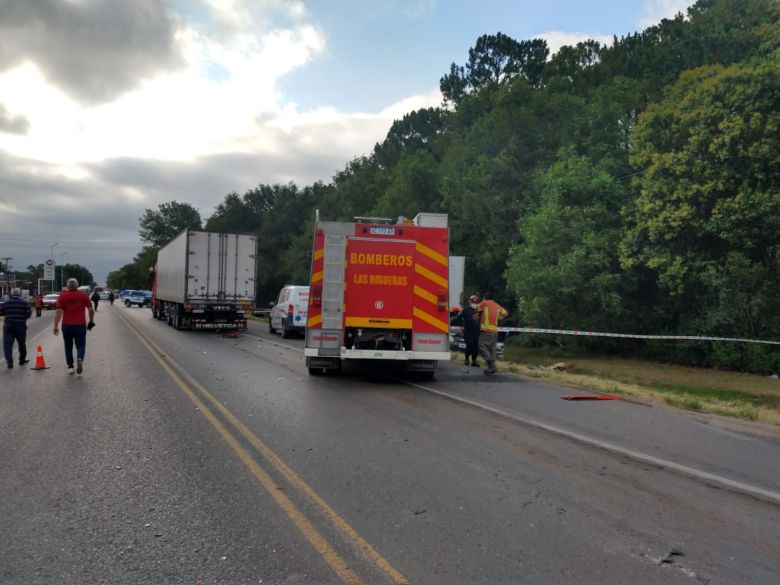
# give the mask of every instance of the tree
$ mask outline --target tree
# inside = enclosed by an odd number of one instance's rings
[[[377,202],[372,212],[377,215],[394,218],[399,216],[403,216],[411,218],[421,211],[433,212],[440,211],[440,181],[436,162],[431,154],[423,149],[411,155],[404,154],[394,168],[392,181],[388,187]]]
[[[468,63],[463,67],[452,64],[448,75],[441,78],[439,86],[446,103],[459,104],[466,94],[497,86],[515,77],[520,76],[530,82],[531,86],[538,87],[541,83],[545,66],[549,51],[545,40],[541,39],[518,41],[498,31],[496,35],[483,35],[478,38],[474,46],[469,49]]]
[[[147,208],[140,220],[139,234],[143,242],[157,248],[162,247],[174,238],[184,229],[201,229],[202,225],[200,214],[191,204],[172,201],[167,203],[159,204],[157,212]]]
[[[636,182],[641,192],[629,210],[630,227],[622,244],[622,262],[625,267],[640,266],[655,272],[661,289],[676,300],[681,326],[689,330],[734,335],[777,335],[780,325],[777,301],[780,296],[780,114],[777,108],[777,97],[780,93],[780,52],[772,56],[726,67],[710,66],[686,72],[667,92],[666,98],[642,115],[634,135],[635,152],[631,162],[643,172]]]
[[[375,146],[372,158],[383,168],[388,168],[397,163],[403,154],[413,154],[419,150],[434,151],[434,144],[436,137],[440,135],[444,128],[446,116],[445,112],[439,108],[424,108],[407,114],[400,120],[395,120],[382,143]]]
[[[127,264],[115,271],[110,272],[107,277],[107,287],[120,289],[143,290],[151,289],[152,284],[149,279],[150,275],[149,269],[154,267],[156,263],[157,249],[150,246],[146,246],[134,257],[133,262]]]
[[[542,201],[538,207],[519,221],[519,242],[511,248],[506,274],[507,286],[517,296],[521,319],[532,326],[546,327],[623,329],[630,320],[631,289],[629,280],[620,268],[617,250],[621,235],[621,225],[616,219],[628,193],[627,189],[604,169],[594,165],[591,161],[568,150],[562,152],[561,158],[548,169],[542,178]]]
[[[92,273],[85,267],[79,264],[69,264],[63,265],[61,269],[58,266],[57,272],[62,274],[63,281],[60,286],[64,287],[69,278],[75,278],[78,282],[80,286],[88,286],[92,287],[96,284]],[[58,278],[61,274],[57,274]]]
[[[590,39],[578,43],[573,46],[562,46],[551,58],[544,71],[545,78],[548,80],[556,76],[564,78],[573,83],[583,78],[588,79],[586,74],[594,69],[600,60],[604,48],[596,41]]]

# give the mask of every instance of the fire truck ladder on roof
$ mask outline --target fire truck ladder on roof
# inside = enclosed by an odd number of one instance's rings
[[[323,272],[322,311],[322,329],[332,329],[341,330],[343,325],[342,307],[344,298],[344,283],[345,271],[344,267],[346,246],[346,237],[341,235],[325,235],[325,248]]]

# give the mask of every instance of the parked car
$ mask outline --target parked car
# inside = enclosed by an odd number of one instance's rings
[[[309,297],[309,286],[289,285],[282,288],[275,303],[271,302],[271,311],[269,317],[269,333],[280,331],[283,338],[288,338],[294,333],[304,334],[306,326]]]
[[[141,307],[147,307],[151,306],[152,295],[151,291],[129,291],[131,294],[124,296],[124,303],[126,307],[138,306]]]
[[[48,294],[43,297],[42,302],[43,300],[43,305],[45,309],[55,309],[57,300],[59,296],[59,293],[54,293],[52,294]]]

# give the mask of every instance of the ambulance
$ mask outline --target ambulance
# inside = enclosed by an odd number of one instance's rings
[[[450,360],[449,344],[448,269],[449,234],[446,214],[420,213],[413,219],[356,218],[356,222],[315,221],[305,348],[306,364],[311,375],[320,375],[327,371],[339,370],[343,360],[395,360],[404,362],[407,369],[433,375],[440,360]]]

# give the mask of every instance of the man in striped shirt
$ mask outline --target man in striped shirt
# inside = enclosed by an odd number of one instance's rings
[[[21,290],[13,287],[10,298],[0,307],[0,315],[4,315],[5,319],[3,327],[3,343],[4,355],[8,368],[13,368],[13,345],[15,340],[18,344],[19,360],[19,365],[23,365],[28,362],[26,346],[27,321],[31,316],[32,312],[29,303],[21,297]]]

